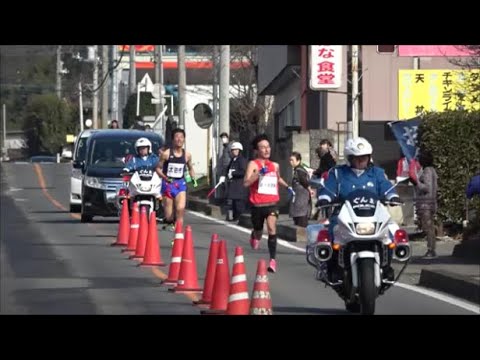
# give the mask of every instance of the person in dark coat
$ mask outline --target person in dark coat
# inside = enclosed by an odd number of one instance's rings
[[[247,161],[240,152],[243,151],[243,145],[239,142],[233,142],[231,145],[231,159],[228,165],[224,170],[222,177],[220,177],[219,182],[224,182],[226,185],[226,197],[228,204],[229,211],[227,213],[227,221],[238,221],[241,215],[245,210],[247,195],[247,190],[243,185],[243,180],[247,165]]]
[[[290,157],[290,164],[293,169],[292,187],[294,194],[290,200],[290,209],[289,214],[293,219],[295,225],[302,227],[307,227],[311,209],[311,193],[308,180],[308,174],[306,169],[301,165],[302,161],[301,154],[297,152],[293,152]]]

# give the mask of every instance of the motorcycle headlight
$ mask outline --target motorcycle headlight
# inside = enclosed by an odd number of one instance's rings
[[[356,226],[356,230],[357,234],[362,235],[371,235],[375,233],[375,224],[371,222],[366,222],[368,223],[357,223]]]

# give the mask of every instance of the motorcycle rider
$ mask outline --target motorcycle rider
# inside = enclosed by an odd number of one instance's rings
[[[155,154],[152,153],[152,146],[151,141],[144,137],[140,137],[135,143],[134,148],[135,146],[136,155],[131,158],[127,163],[123,169],[124,172],[133,172],[139,169],[151,170],[153,174],[159,162],[159,157]],[[158,195],[155,196],[161,205],[162,196],[160,192],[161,187],[158,187]]]
[[[360,137],[353,139],[348,139],[345,145],[344,154],[348,164],[337,166],[329,170],[328,178],[319,194],[317,206],[324,206],[329,204],[334,200],[341,203],[352,192],[359,189],[365,189],[374,193],[382,199],[385,198],[392,203],[401,203],[400,198],[385,175],[385,170],[372,164],[371,160],[373,149],[370,143],[364,138]],[[337,263],[337,252],[333,252],[335,253],[327,263],[328,275],[331,282],[336,282],[339,277]],[[330,237],[334,242],[333,230],[338,222],[338,213],[341,207],[337,207],[334,211],[330,218],[329,231]],[[389,279],[393,279],[393,269],[389,267],[386,275]]]

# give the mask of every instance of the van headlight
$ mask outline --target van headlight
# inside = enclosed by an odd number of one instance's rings
[[[98,189],[103,189],[104,187],[97,177],[95,177],[85,176],[84,178],[85,184],[86,186]]]
[[[357,223],[356,226],[356,230],[357,234],[362,235],[371,235],[375,233],[375,224],[371,222],[368,222],[364,223]]]

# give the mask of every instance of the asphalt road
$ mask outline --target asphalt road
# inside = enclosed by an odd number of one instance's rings
[[[1,235],[0,252],[1,274],[1,314],[200,314],[200,310],[192,305],[192,295],[172,294],[166,288],[159,285],[160,279],[168,273],[168,267],[154,269],[137,267],[137,262],[130,259],[117,248],[108,246],[115,240],[118,223],[118,218],[95,218],[92,224],[80,224],[79,215],[69,213],[70,164],[2,164],[1,185]],[[333,290],[326,288],[313,278],[313,269],[306,263],[304,254],[294,249],[278,246],[278,273],[269,275],[270,288],[274,314],[349,314]],[[235,246],[242,246],[244,250],[249,290],[251,295],[258,258],[269,259],[265,240],[258,251],[251,250],[248,243],[248,233],[190,213],[186,216],[185,225],[192,225],[199,281],[203,283],[210,242],[212,233],[218,233],[221,239],[227,240],[230,268],[232,264]],[[376,314],[475,314],[463,308],[404,288],[395,287],[377,299]],[[171,232],[159,231],[162,258],[169,263]]]

